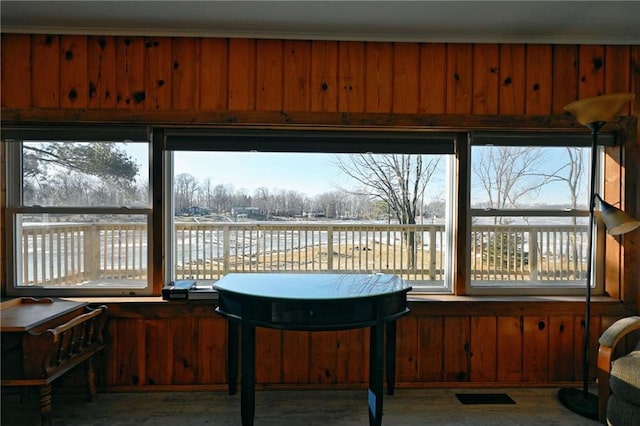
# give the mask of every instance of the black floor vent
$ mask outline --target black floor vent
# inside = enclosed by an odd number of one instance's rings
[[[515,404],[515,401],[505,393],[460,393],[456,395],[461,403],[466,405],[481,404]]]

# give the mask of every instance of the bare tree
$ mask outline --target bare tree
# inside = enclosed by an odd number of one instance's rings
[[[212,197],[212,207],[214,206],[216,212],[221,214],[226,212],[230,212],[232,207],[232,197],[233,189],[231,185],[225,185],[219,184],[214,187]]]
[[[584,148],[578,147],[565,147],[568,159],[566,163],[549,178],[557,180],[566,183],[569,190],[570,202],[570,208],[575,210],[578,206],[578,200],[582,185],[585,183],[584,175],[585,173],[585,163]],[[569,250],[572,254],[574,271],[577,275],[580,268],[580,264],[579,247],[577,239],[578,232],[573,232],[570,236],[569,243],[570,245]],[[574,226],[577,226],[577,217],[572,215],[571,219]]]
[[[174,185],[175,197],[175,208],[179,211],[194,204],[199,189],[199,185],[195,177],[187,173],[182,173],[176,176]]]
[[[544,161],[540,148],[522,147],[488,147],[479,154],[478,160],[474,162],[473,171],[478,178],[478,181],[488,197],[488,207],[496,209],[518,208],[522,200],[528,196],[534,196],[546,185],[551,182],[557,180],[557,171],[550,173],[542,173]],[[502,222],[502,218],[495,217],[494,223]]]
[[[204,207],[213,211],[213,192],[212,181],[211,177],[206,177],[200,185],[199,196],[199,204]]]
[[[473,172],[478,178],[479,185],[483,188],[488,200],[487,207],[500,210],[511,208],[515,209],[522,208],[527,198],[535,198],[544,186],[560,179],[561,171],[568,166],[563,165],[554,170],[549,170],[550,163],[544,156],[541,148],[536,147],[512,146],[492,146],[484,147],[474,154]],[[496,265],[507,268],[512,256],[509,247],[523,246],[522,235],[513,232],[496,232],[489,241],[478,241],[473,244],[487,244],[487,249],[483,251]],[[494,224],[505,224],[510,219],[503,217],[493,216]],[[522,254],[516,254],[516,260]],[[531,246],[530,250],[538,249]],[[527,222],[527,217],[523,218]]]
[[[273,208],[273,200],[267,187],[259,187],[254,192],[253,201],[253,205],[261,210],[265,215],[268,219],[271,216]]]
[[[425,189],[438,167],[439,159],[421,155],[401,154],[355,154],[349,156],[347,160],[337,156],[337,165],[345,174],[359,183],[360,189],[346,191],[351,193],[367,195],[374,199],[379,199],[386,203],[390,212],[400,224],[415,224],[417,216]],[[415,264],[415,232],[408,232],[405,239],[410,268]]]

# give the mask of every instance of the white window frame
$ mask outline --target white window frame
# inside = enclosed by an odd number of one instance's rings
[[[107,128],[91,127],[48,128],[35,126],[27,128],[3,128],[3,140],[6,162],[6,254],[6,269],[7,296],[30,296],[37,297],[60,296],[130,296],[149,295],[153,293],[152,218],[153,213],[151,192],[153,185],[152,181],[151,140],[146,128],[137,127],[132,129],[112,127]],[[20,244],[22,226],[19,218],[21,214],[96,214],[121,215],[142,215],[146,217],[147,259],[147,277],[145,287],[131,285],[90,287],[74,286],[27,286],[17,284],[23,282],[22,271],[22,250],[17,249]],[[26,205],[22,202],[22,148],[23,140],[73,141],[122,142],[133,140],[140,143],[144,133],[149,150],[148,172],[149,180],[148,207],[135,208],[125,207],[50,206]]]
[[[586,281],[578,283],[569,282],[563,286],[563,281],[536,281],[526,282],[514,280],[512,285],[508,285],[509,281],[493,281],[501,285],[473,285],[479,282],[486,284],[492,281],[480,281],[472,280],[471,267],[472,222],[474,217],[523,217],[589,217],[588,204],[584,209],[568,210],[520,209],[483,209],[471,208],[472,151],[474,146],[489,145],[484,138],[497,137],[496,145],[520,147],[569,147],[574,146],[591,148],[591,136],[583,134],[567,134],[556,132],[545,134],[538,132],[512,132],[472,132],[469,146],[468,159],[467,205],[470,206],[467,215],[468,240],[466,249],[468,256],[466,268],[468,278],[465,284],[465,294],[470,295],[534,296],[539,295],[583,295],[585,291]],[[603,259],[604,228],[597,218],[593,231],[594,248],[589,259],[593,266],[591,273],[592,294],[596,295],[604,293],[604,284],[601,278],[603,265],[597,259]],[[603,182],[604,146],[613,145],[615,138],[612,134],[601,135],[601,144],[598,148],[596,169],[597,173],[595,191],[602,194]],[[589,164],[585,164],[586,174],[591,171]],[[590,176],[586,176],[587,182]]]

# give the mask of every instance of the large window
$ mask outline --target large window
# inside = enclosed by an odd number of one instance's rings
[[[589,180],[591,151],[588,137],[547,134],[474,133],[471,146],[470,195],[470,256],[468,293],[548,293],[584,292],[588,261]],[[603,142],[610,143],[613,139],[608,135],[603,135]]]
[[[332,132],[315,130],[308,133],[300,130],[287,132],[254,131],[250,132],[167,133],[170,154],[173,203],[168,226],[173,231],[168,245],[171,249],[168,275],[176,279],[193,279],[201,283],[217,279],[229,272],[322,272],[365,273],[378,272],[398,274],[411,282],[415,290],[439,292],[451,291],[452,203],[454,135],[422,132]]]
[[[453,293],[455,273],[464,280],[466,294],[582,294],[586,282],[590,137],[583,133],[475,132],[440,132],[415,129],[384,129],[331,127],[266,128],[232,127],[203,129],[112,127],[3,128],[7,178],[5,228],[8,295],[144,295],[175,279],[190,279],[206,286],[228,273],[287,272],[392,273],[409,280],[416,292]],[[602,289],[598,266],[596,262],[593,286]],[[613,135],[605,134],[598,139],[605,146],[613,143]],[[158,153],[152,157],[151,133]],[[458,226],[467,228],[462,238]]]
[[[150,274],[151,268],[149,226],[151,215],[149,168],[150,148],[144,129],[72,129],[11,130],[2,131],[7,150],[7,236],[9,244],[8,258],[10,294],[65,295],[95,294],[131,295],[151,293]]]

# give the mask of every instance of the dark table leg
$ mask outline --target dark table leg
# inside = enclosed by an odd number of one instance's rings
[[[389,321],[386,326],[386,366],[387,388],[388,395],[393,395],[395,390],[396,361],[396,321]]]
[[[242,322],[241,333],[242,344],[241,363],[241,417],[243,426],[253,426],[255,409],[255,396],[254,392],[255,378],[255,326]]]
[[[384,332],[385,328],[383,324],[379,324],[371,327],[370,336],[370,362],[368,400],[369,410],[369,422],[370,426],[380,426],[382,423],[383,392],[384,361],[383,363],[384,353]]]
[[[228,389],[229,395],[234,395],[236,391],[238,372],[238,367],[239,335],[239,326],[238,322],[232,320],[228,320],[228,335],[227,337],[228,341],[227,350],[227,371]]]

